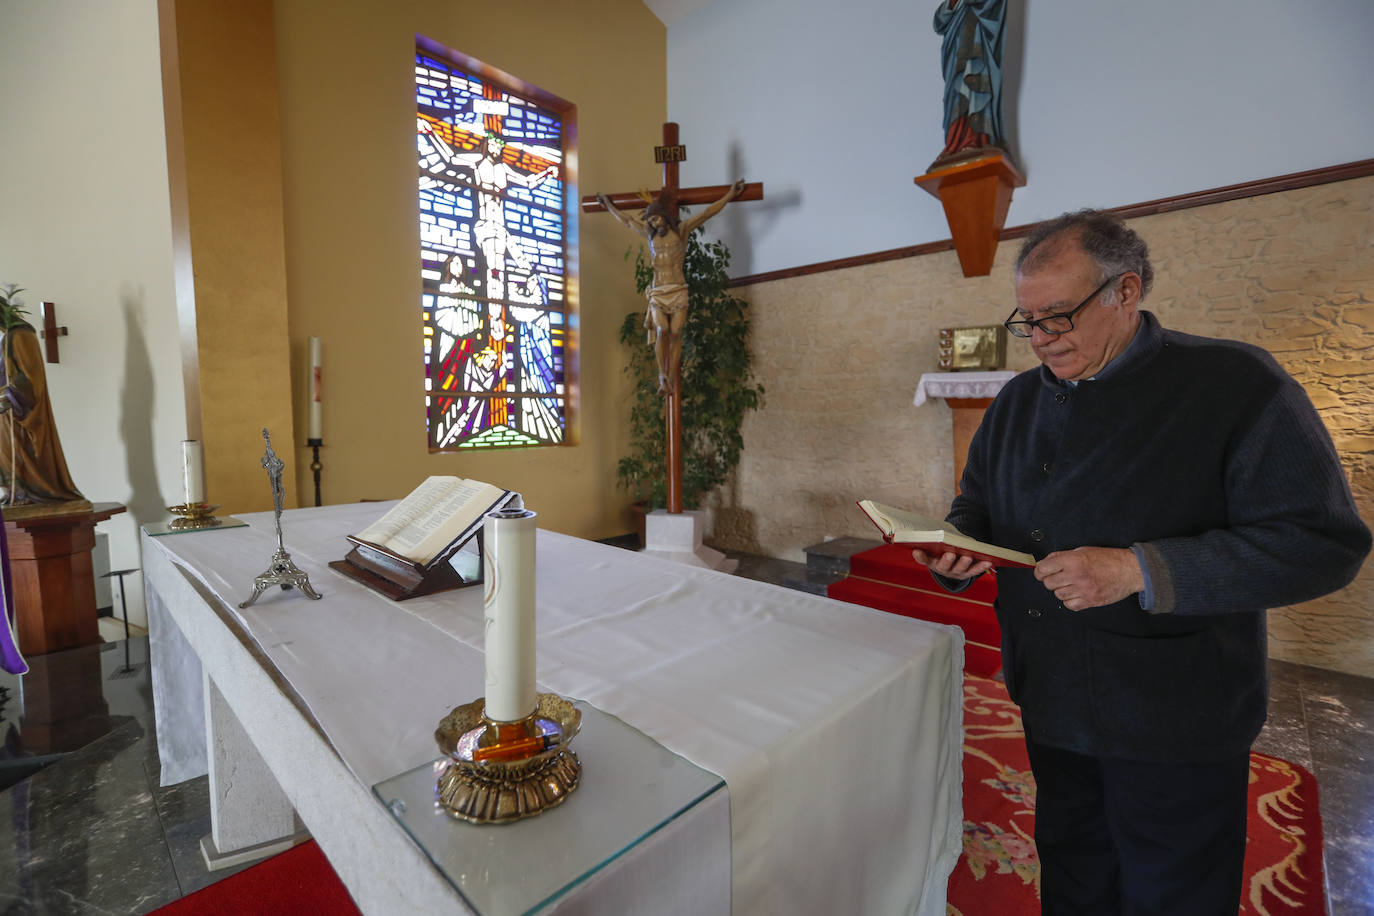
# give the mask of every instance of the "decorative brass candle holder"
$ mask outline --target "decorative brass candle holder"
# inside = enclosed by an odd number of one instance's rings
[[[449,759],[437,779],[437,800],[451,815],[473,823],[508,823],[536,815],[563,802],[579,784],[582,764],[568,746],[579,730],[581,714],[570,701],[551,693],[538,693],[534,714],[515,723],[499,723],[483,715],[485,697],[456,708],[441,721],[434,735],[441,750]],[[505,754],[527,752],[532,747],[535,752],[517,759],[501,759]]]
[[[191,530],[215,527],[222,524],[221,520],[215,517],[212,513],[220,506],[201,503],[199,504],[184,504],[168,507],[168,510],[178,517],[169,523],[169,528],[175,530]]]

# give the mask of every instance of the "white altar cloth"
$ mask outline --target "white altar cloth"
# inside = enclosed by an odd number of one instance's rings
[[[931,398],[965,398],[970,399],[993,398],[1009,380],[1018,373],[1010,370],[992,371],[970,371],[926,373],[920,377],[913,401],[914,406],[919,406]]]
[[[588,701],[726,780],[730,798],[733,907],[735,913],[944,913],[945,885],[961,849],[961,631],[542,531],[537,535],[538,688]],[[276,546],[270,512],[242,517],[250,527],[144,539],[145,551],[156,551],[218,598],[301,700],[347,766],[366,787],[435,758],[434,724],[454,706],[482,695],[482,594],[474,587],[396,604],[327,568],[349,550],[344,536],[373,522],[390,505],[374,503],[288,511],[282,517],[286,548],[325,598],[317,602],[274,588],[248,610],[236,609]],[[206,772],[194,704],[166,689],[176,682],[175,664],[154,648],[154,685],[164,785]],[[155,574],[148,574],[154,647],[176,641],[157,606]]]

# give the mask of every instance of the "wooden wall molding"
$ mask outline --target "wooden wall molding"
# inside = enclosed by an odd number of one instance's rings
[[[1203,206],[1374,175],[1374,158],[1358,161],[1113,208],[1108,211],[1128,219]],[[738,277],[730,280],[729,287],[738,287],[836,270],[840,270],[945,251],[954,249],[953,239],[945,239],[928,243]],[[1007,227],[1000,232],[999,242],[1026,236],[1035,224]]]

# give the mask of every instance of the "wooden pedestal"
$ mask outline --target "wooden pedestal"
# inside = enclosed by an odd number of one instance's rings
[[[957,495],[960,491],[960,484],[972,437],[981,423],[986,408],[991,405],[993,398],[945,398],[952,411],[952,427],[954,470],[954,491]]]
[[[942,201],[964,277],[985,276],[990,273],[1001,230],[1004,224],[1014,188],[1025,185],[1025,180],[1005,156],[995,155],[934,170],[915,179],[916,184]]]
[[[19,646],[24,655],[39,655],[99,642],[93,568],[91,551],[95,544],[94,527],[98,523],[126,510],[124,505],[112,502],[96,503],[88,513],[5,520],[10,553]]]

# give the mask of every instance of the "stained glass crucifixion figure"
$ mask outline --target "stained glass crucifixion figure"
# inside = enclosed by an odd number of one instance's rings
[[[678,166],[686,157],[686,148],[679,143],[679,124],[667,121],[663,126],[663,145],[655,148],[655,160],[663,164],[663,186],[655,196],[634,192],[583,198],[582,205],[584,212],[608,212],[649,242],[653,279],[646,292],[648,299],[645,321],[654,348],[660,377],[659,390],[665,397],[668,482],[667,489],[668,513],[682,513],[681,405],[679,396],[683,329],[685,325],[690,294],[683,269],[690,234],[733,200],[762,200],[763,184],[738,181],[731,185],[683,189],[678,187]],[[684,221],[680,217],[680,206],[699,203],[710,204],[703,212]],[[644,212],[637,217],[619,212],[642,207]]]
[[[552,106],[535,103],[421,46],[416,55],[418,185],[428,441],[430,450],[482,447],[557,444],[564,441],[566,424],[565,355],[567,323],[564,205],[565,117]]]

